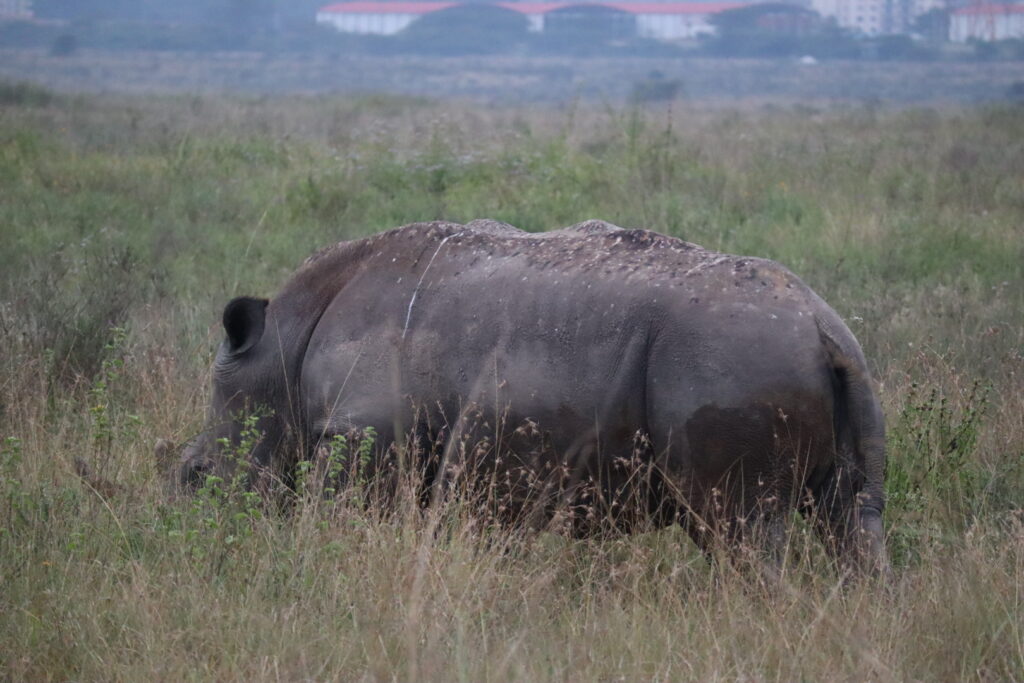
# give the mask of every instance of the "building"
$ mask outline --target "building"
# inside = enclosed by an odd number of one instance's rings
[[[577,17],[591,16],[595,11],[610,14],[618,14],[628,21],[631,32],[640,37],[669,41],[686,39],[715,32],[710,17],[719,12],[746,6],[748,2],[696,2],[692,3],[658,2],[497,2],[494,6],[525,15],[531,32],[541,32],[553,25],[563,26]],[[402,1],[356,1],[333,4],[323,7],[317,12],[317,22],[346,33],[392,35],[401,31],[421,16],[457,6],[458,2]]]
[[[746,6],[751,3],[733,2],[700,3],[650,2],[643,3],[625,2],[616,2],[608,5],[636,15],[637,34],[641,37],[668,41],[693,38],[703,35],[714,34],[716,29],[711,22],[712,17],[717,13]]]
[[[420,17],[426,14],[453,7],[458,3],[452,2],[361,2],[360,1],[334,4],[320,8],[316,16],[317,23],[332,26],[343,33],[390,35],[398,33]]]
[[[838,26],[863,35],[872,36],[904,33],[909,32],[915,18],[932,9],[943,6],[943,0],[811,0],[810,7],[826,18],[833,18]]]
[[[30,19],[34,16],[31,10],[31,0],[0,0],[0,20],[13,20]]]
[[[862,34],[872,36],[887,32],[885,25],[886,10],[884,6],[892,0],[812,0],[811,7],[824,17],[833,18],[838,26]]]
[[[970,40],[992,41],[1016,38],[1024,38],[1024,4],[979,4],[955,10],[950,16],[950,40],[954,42],[966,42]]]

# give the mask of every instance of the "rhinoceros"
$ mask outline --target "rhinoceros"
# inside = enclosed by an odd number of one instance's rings
[[[776,531],[794,508],[813,516],[818,531],[841,560],[857,567],[886,567],[882,520],[885,449],[883,419],[860,345],[838,315],[794,274],[771,260],[717,253],[679,239],[593,220],[546,233],[528,233],[497,221],[477,220],[464,225],[445,222],[419,223],[328,247],[308,258],[273,299],[235,298],[223,310],[224,339],[215,358],[209,426],[185,451],[176,476],[183,486],[231,473],[239,458],[224,455],[244,441],[248,466],[285,474],[357,431],[376,439],[359,460],[364,472],[381,477],[404,462],[418,467],[430,490],[468,476],[498,487],[499,511],[584,534],[605,526],[633,528],[635,519],[682,525],[703,549],[719,536],[735,541],[754,526]]]

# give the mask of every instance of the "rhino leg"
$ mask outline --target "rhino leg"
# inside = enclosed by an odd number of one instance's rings
[[[752,571],[767,585],[777,584],[783,575],[789,539],[787,524],[789,507],[781,501],[787,499],[773,488],[774,495],[764,495],[763,491],[749,492],[744,490],[737,479],[731,482],[727,479],[708,491],[699,493],[694,489],[681,501],[676,519],[696,545],[710,562],[724,562],[745,574]]]
[[[711,565],[727,566],[742,575],[750,577],[769,590],[779,585],[783,579],[789,538],[785,516],[781,514],[762,515],[751,522],[744,518],[736,518],[716,524],[706,522],[691,513],[683,517],[680,523]]]
[[[864,495],[858,492],[855,477],[850,474],[850,469],[837,466],[832,469],[816,491],[811,492],[813,502],[801,508],[801,512],[810,519],[817,534],[825,546],[844,570],[849,570],[858,574],[889,575],[889,569],[885,547],[881,511],[871,505]]]

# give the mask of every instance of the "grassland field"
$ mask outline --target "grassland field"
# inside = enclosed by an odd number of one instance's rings
[[[1024,76],[1020,60],[915,62],[827,60],[808,65],[793,59],[768,59],[593,56],[586,58],[516,55],[475,55],[459,57],[379,56],[340,53],[192,52],[81,49],[70,55],[56,56],[43,49],[19,49],[0,46],[0,78],[29,80],[63,92],[112,92],[146,94],[238,93],[252,96],[296,93],[354,96],[370,92],[457,99],[504,106],[555,105],[578,97],[600,104],[624,102],[653,83],[673,83],[679,100],[745,103],[839,102],[843,103],[880,102],[913,107],[1019,100]]]
[[[9,82],[0,84],[0,674],[3,680],[792,681],[1024,681],[1024,108],[1005,106],[886,109],[869,106],[663,106],[644,109],[588,103],[533,108],[460,104],[403,96],[71,95]],[[891,584],[845,583],[805,527],[795,522],[783,585],[768,590],[748,573],[707,563],[678,529],[579,541],[548,534],[521,537],[482,527],[458,504],[422,513],[411,497],[388,512],[363,504],[358,490],[332,498],[302,492],[286,512],[242,494],[170,498],[152,448],[158,438],[181,443],[201,429],[222,305],[236,294],[268,295],[315,248],[418,220],[490,217],[536,232],[596,217],[629,227],[645,227],[724,251],[775,258],[790,267],[843,315],[866,349],[887,417],[889,454],[886,529],[896,575]],[[76,457],[91,467],[88,481],[76,475]]]

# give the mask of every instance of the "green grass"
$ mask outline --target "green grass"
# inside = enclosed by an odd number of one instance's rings
[[[1018,680],[1024,678],[1024,172],[1024,111],[1019,108],[883,111],[866,108],[676,108],[669,112],[577,106],[563,109],[497,109],[402,98],[70,97],[8,85],[0,102],[0,582],[0,677],[15,680],[262,679],[389,680]],[[309,493],[287,515],[235,493],[208,490],[194,500],[171,499],[152,453],[157,438],[181,442],[201,427],[220,309],[235,294],[271,295],[303,258],[319,247],[416,220],[494,218],[540,231],[595,217],[676,235],[710,248],[775,258],[793,269],[850,321],[872,363],[889,424],[888,534],[896,570],[893,586],[842,585],[817,545],[797,525],[788,577],[774,592],[728,567],[710,568],[678,530],[577,542],[550,535],[522,539],[483,528],[458,504],[422,515],[407,495],[385,515],[351,491],[334,501]],[[76,456],[94,469],[91,485],[74,474]]]

